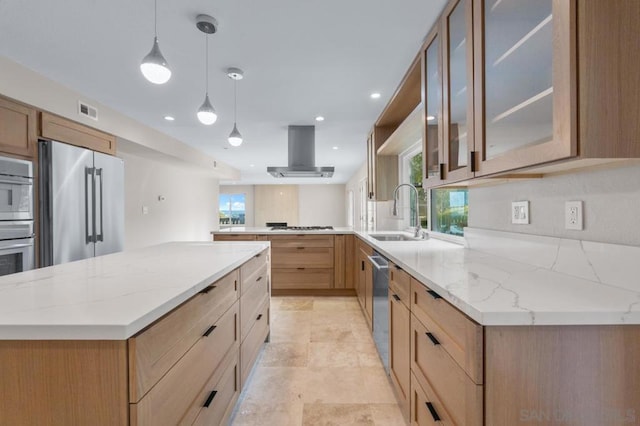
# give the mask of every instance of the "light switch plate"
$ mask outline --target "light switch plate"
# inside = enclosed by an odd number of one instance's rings
[[[149,209],[148,206],[142,206],[142,213],[143,215],[147,215],[149,213]]]
[[[518,201],[511,203],[511,220],[512,224],[529,224],[529,201]]]
[[[565,204],[565,228],[568,230],[583,230],[583,210],[582,201],[567,201]]]

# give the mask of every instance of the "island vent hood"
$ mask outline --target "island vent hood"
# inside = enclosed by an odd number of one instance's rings
[[[288,128],[288,167],[277,167],[271,166],[267,167],[267,172],[277,178],[294,178],[313,177],[328,178],[333,176],[334,170],[333,166],[315,167],[315,126],[311,125],[304,126],[298,125],[290,125]]]

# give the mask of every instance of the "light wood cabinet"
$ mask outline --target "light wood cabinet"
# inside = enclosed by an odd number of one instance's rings
[[[273,257],[272,261],[273,273],[273,289],[282,291],[299,290],[329,290],[334,288],[335,271],[334,266],[335,257],[334,246],[334,235],[318,234],[300,234],[296,235],[271,235],[271,241]]]
[[[367,170],[368,198],[371,200],[382,201],[392,199],[393,191],[398,183],[398,155],[378,155],[378,150],[393,132],[394,128],[389,126],[384,127],[376,127],[371,132],[367,140]]]
[[[219,233],[215,233],[213,237],[213,241],[256,241],[256,234],[229,234],[225,233],[223,234]]]
[[[116,140],[115,136],[105,133],[84,125],[46,112],[41,112],[41,130],[40,135],[44,138],[66,143],[115,156],[116,150]]]
[[[368,256],[373,256],[373,249],[367,244],[360,240],[358,240],[357,246],[357,256],[359,267],[356,291],[359,303],[367,321],[369,328],[372,329],[373,323],[373,267],[368,258]]]
[[[410,329],[410,310],[401,298],[402,291],[397,288],[395,283],[390,276],[389,291],[389,369],[391,380],[394,386],[399,403],[401,409],[405,418],[408,419],[410,414],[410,342],[411,338]],[[391,273],[392,267],[391,262],[389,265]]]
[[[7,154],[15,155],[27,158],[33,158],[35,155],[35,150],[37,142],[37,113],[35,109],[9,99],[0,97],[0,152]]]

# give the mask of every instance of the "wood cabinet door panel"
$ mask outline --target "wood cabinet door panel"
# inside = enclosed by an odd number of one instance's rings
[[[300,246],[296,248],[273,248],[272,268],[295,268],[299,267],[310,268],[333,268],[334,256],[334,249],[330,247],[310,247]]]
[[[241,347],[240,360],[241,370],[240,368],[241,380],[241,384],[243,387],[249,375],[262,346],[270,331],[270,305],[268,297],[256,312],[256,316],[252,318],[253,324],[250,328],[249,332],[243,341]]]
[[[332,269],[328,268],[297,268],[295,269],[273,269],[272,273],[273,281],[272,285],[274,289],[330,289],[334,287],[334,274]]]
[[[434,391],[427,384],[424,388],[412,373],[411,378],[411,426],[456,426],[456,424],[442,403],[438,399]]]
[[[0,98],[0,152],[12,154],[32,158],[35,154],[35,146],[37,142],[37,114],[35,110],[26,106],[16,103],[4,98]]]
[[[389,296],[389,360],[390,376],[396,391],[402,412],[406,418],[409,418],[410,384],[410,370],[411,360],[410,347],[411,340],[410,317],[410,312],[406,305],[395,299],[390,291]]]
[[[41,133],[44,138],[66,143],[82,147],[112,155],[116,153],[116,137],[84,125],[46,112],[41,112]]]

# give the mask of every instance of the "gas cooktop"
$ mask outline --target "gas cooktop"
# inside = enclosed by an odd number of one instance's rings
[[[270,228],[272,229],[270,230],[282,230],[303,231],[326,230],[331,230],[334,228],[331,226],[275,226]]]

